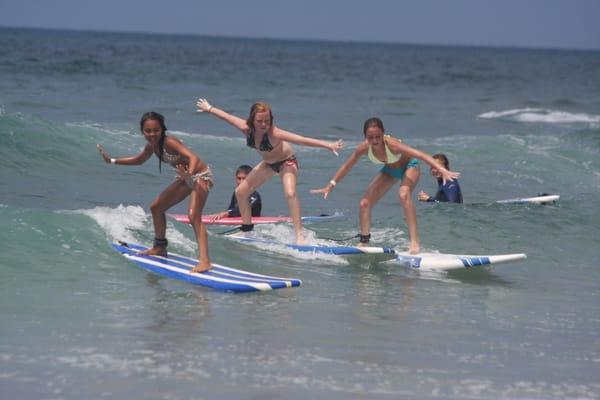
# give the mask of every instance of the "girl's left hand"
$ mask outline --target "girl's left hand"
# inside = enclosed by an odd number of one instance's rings
[[[175,168],[177,173],[178,173],[177,179],[183,181],[188,187],[192,188],[193,186],[193,181],[192,176],[184,165],[180,164],[178,164]]]
[[[343,139],[339,139],[339,140],[331,144],[329,148],[336,156],[339,156],[338,151],[342,149],[344,147],[344,143]]]
[[[440,168],[440,172],[442,176],[443,185],[444,184],[448,181],[451,181],[458,178],[460,175],[460,173],[447,170],[441,170]]]

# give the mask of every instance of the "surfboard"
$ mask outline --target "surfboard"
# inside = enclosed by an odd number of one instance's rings
[[[209,225],[242,225],[243,223],[241,217],[227,217],[212,221],[209,216],[203,216],[202,219],[203,223]],[[266,216],[252,217],[252,224],[261,224],[288,223],[292,222],[291,217],[287,216],[270,217]],[[302,222],[307,223],[324,222],[343,217],[342,213],[330,214],[323,214],[312,216],[305,216],[301,217]],[[189,224],[189,218],[187,214],[168,214],[168,216],[179,222]]]
[[[415,255],[411,255],[405,252],[397,254],[396,260],[401,264],[414,269],[427,270],[447,270],[469,268],[480,266],[503,263],[516,261],[526,259],[526,254],[522,253],[494,255],[462,255],[438,253],[420,253]]]
[[[389,260],[395,258],[396,251],[393,248],[379,247],[337,246],[309,245],[301,245],[291,244],[275,241],[257,238],[247,237],[232,235],[227,235],[227,237],[242,242],[254,244],[260,244],[268,246],[276,246],[294,250],[301,252],[328,254],[342,256],[369,256],[370,259],[375,259],[379,261]]]
[[[501,200],[496,201],[495,203],[504,204],[544,204],[558,201],[560,199],[560,195],[556,195],[544,194],[539,196],[524,198],[516,198]]]
[[[111,245],[126,258],[138,266],[161,276],[178,279],[191,283],[223,291],[238,292],[266,291],[274,289],[297,287],[301,285],[301,281],[297,279],[285,278],[257,274],[213,263],[211,270],[200,273],[191,273],[191,269],[197,264],[196,260],[169,252],[168,257],[142,255],[140,252],[148,248],[135,244],[129,244],[122,242],[115,242]]]

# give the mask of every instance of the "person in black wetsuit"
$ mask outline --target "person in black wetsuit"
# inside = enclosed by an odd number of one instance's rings
[[[426,192],[422,191],[418,194],[418,198],[420,201],[433,202],[441,202],[462,203],[463,201],[460,186],[457,180],[448,180],[444,184],[438,170],[432,167],[431,172],[432,176],[438,180],[438,190],[435,196],[431,197]],[[434,160],[439,164],[449,170],[449,162],[447,156],[441,152],[437,154],[433,155]]]
[[[212,221],[227,217],[240,217],[241,215],[237,201],[235,190],[232,195],[230,203],[227,210],[207,216],[212,218]],[[262,207],[260,194],[255,190],[249,197],[249,201],[253,217],[260,216]],[[236,183],[236,187],[240,185],[246,178],[248,174],[252,171],[252,167],[248,165],[240,165],[236,171],[235,175]]]

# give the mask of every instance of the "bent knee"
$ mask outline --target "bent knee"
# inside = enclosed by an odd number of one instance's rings
[[[150,210],[152,214],[163,212],[165,211],[159,202],[155,200],[150,205]]]
[[[411,189],[405,187],[401,187],[398,194],[399,198],[402,203],[406,203],[412,201],[412,190],[409,190]]]
[[[202,214],[200,211],[196,210],[189,210],[188,213],[189,220],[193,222],[199,220],[201,223]]]
[[[362,198],[359,203],[360,210],[361,209],[366,209],[371,207],[371,202],[366,198]]]
[[[246,199],[248,198],[250,194],[249,191],[239,187],[235,189],[235,195],[238,200],[242,199]]]
[[[295,199],[297,196],[297,194],[295,190],[284,190],[284,196],[286,199],[287,200]]]

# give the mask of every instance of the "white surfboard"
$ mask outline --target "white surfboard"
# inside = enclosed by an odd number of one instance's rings
[[[227,237],[238,241],[253,244],[271,246],[277,246],[298,251],[302,253],[320,253],[354,258],[359,257],[363,259],[367,259],[373,262],[379,262],[394,259],[396,253],[394,249],[385,247],[373,247],[367,246],[363,247],[355,246],[335,246],[313,245],[298,245],[251,237],[239,236],[235,235],[227,235]]]
[[[504,204],[544,204],[558,201],[560,199],[560,195],[554,195],[547,194],[538,196],[525,198],[516,198],[501,200],[496,201],[495,203]]]
[[[414,269],[427,270],[447,270],[467,268],[522,260],[526,258],[526,254],[522,253],[493,255],[464,255],[437,253],[421,253],[414,255],[403,252],[397,254],[396,260],[403,265]]]

